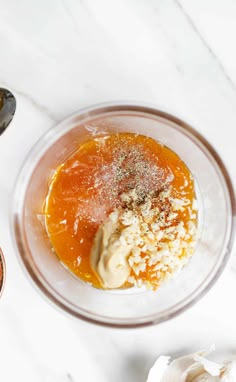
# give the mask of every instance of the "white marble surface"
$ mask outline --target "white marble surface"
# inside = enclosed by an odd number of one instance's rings
[[[29,284],[18,265],[10,238],[8,218],[14,180],[23,160],[33,143],[56,122],[78,109],[98,102],[124,99],[154,102],[182,115],[192,122],[200,132],[208,138],[222,156],[230,171],[235,185],[236,65],[235,38],[236,34],[236,0],[43,0],[39,1],[21,0],[0,0],[0,87],[10,88],[17,96],[17,113],[11,126],[0,139],[0,242],[6,257],[8,269],[5,292],[0,303],[0,380],[6,382],[22,381],[31,382],[145,382],[148,369],[159,354],[166,353],[174,355],[214,343],[220,351],[236,353],[236,305],[235,301],[236,277],[233,258],[221,278],[213,288],[200,302],[185,313],[173,320],[152,328],[133,330],[114,330],[97,327],[70,319],[46,303]]]

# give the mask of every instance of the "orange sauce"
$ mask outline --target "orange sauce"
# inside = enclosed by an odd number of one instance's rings
[[[142,193],[161,190],[168,184],[172,187],[174,198],[184,197],[193,200],[195,195],[192,176],[188,168],[176,153],[149,137],[128,133],[121,133],[101,137],[96,137],[81,144],[78,148],[56,171],[52,179],[46,205],[46,223],[49,237],[52,245],[59,259],[76,275],[82,280],[90,283],[94,286],[101,288],[98,278],[91,268],[90,263],[90,253],[94,238],[99,226],[110,213],[116,208],[122,206],[120,195],[128,190],[138,186],[141,198]],[[187,211],[178,216],[186,225],[189,218]]]

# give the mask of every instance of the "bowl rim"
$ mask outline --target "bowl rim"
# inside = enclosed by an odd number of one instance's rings
[[[109,102],[92,105],[88,107],[80,109],[68,117],[57,123],[45,133],[41,137],[32,147],[28,154],[25,158],[17,177],[13,190],[13,200],[10,221],[11,234],[18,260],[28,278],[44,298],[58,308],[69,315],[87,322],[107,327],[118,328],[134,328],[145,327],[155,325],[173,318],[179,315],[199,301],[211,288],[215,283],[223,271],[229,259],[233,246],[236,227],[236,204],[235,195],[231,179],[227,169],[218,153],[205,137],[193,128],[191,124],[181,117],[172,114],[163,108],[159,108],[155,105],[139,102]],[[181,128],[190,138],[194,138],[194,142],[205,149],[210,157],[214,160],[216,166],[225,183],[227,194],[230,204],[230,208],[232,212],[229,222],[229,233],[228,240],[225,247],[226,249],[221,262],[214,274],[211,278],[207,278],[205,285],[201,288],[199,292],[194,291],[192,294],[177,304],[177,308],[168,314],[164,311],[160,317],[154,317],[155,313],[149,319],[145,319],[140,322],[127,322],[131,319],[124,319],[124,321],[120,318],[114,320],[101,316],[87,312],[83,310],[85,314],[75,311],[63,302],[64,298],[57,293],[54,293],[54,289],[38,275],[34,271],[30,262],[24,254],[24,245],[21,239],[19,218],[15,212],[19,203],[19,199],[14,191],[18,188],[22,178],[26,172],[29,159],[47,139],[51,137],[55,129],[63,130],[67,126],[72,125],[72,121],[76,118],[79,118],[78,123],[85,118],[91,118],[97,116],[121,111],[126,111],[142,113],[165,119]],[[184,303],[187,298],[188,302]],[[56,138],[59,139],[61,135]]]
[[[5,286],[6,278],[6,265],[5,260],[2,249],[0,247],[0,266],[2,273],[2,279],[0,281],[0,297],[1,297]]]

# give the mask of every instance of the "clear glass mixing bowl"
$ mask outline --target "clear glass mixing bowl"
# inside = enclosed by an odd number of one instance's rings
[[[233,242],[235,219],[235,203],[233,189],[227,172],[220,158],[208,142],[190,126],[182,120],[167,113],[148,106],[124,104],[119,104],[95,106],[78,112],[47,132],[33,148],[26,159],[18,178],[14,193],[12,216],[12,234],[21,263],[35,285],[52,302],[75,317],[99,324],[116,327],[135,327],[156,324],[175,316],[189,307],[209,290],[221,273],[228,259]],[[200,236],[195,253],[189,263],[176,278],[166,283],[157,292],[132,290],[126,291],[106,291],[98,290],[79,280],[62,265],[54,253],[46,232],[42,212],[51,177],[55,170],[81,142],[97,135],[124,131],[143,134],[158,140],[176,152],[188,166],[195,178],[199,208],[199,224]]]

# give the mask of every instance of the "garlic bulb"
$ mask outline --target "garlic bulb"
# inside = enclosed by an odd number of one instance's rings
[[[162,356],[159,357],[150,371],[147,382],[236,382],[236,360],[223,363],[218,363],[208,360],[205,356],[215,348],[211,347],[210,351],[201,351],[178,358],[170,363],[170,357]]]

